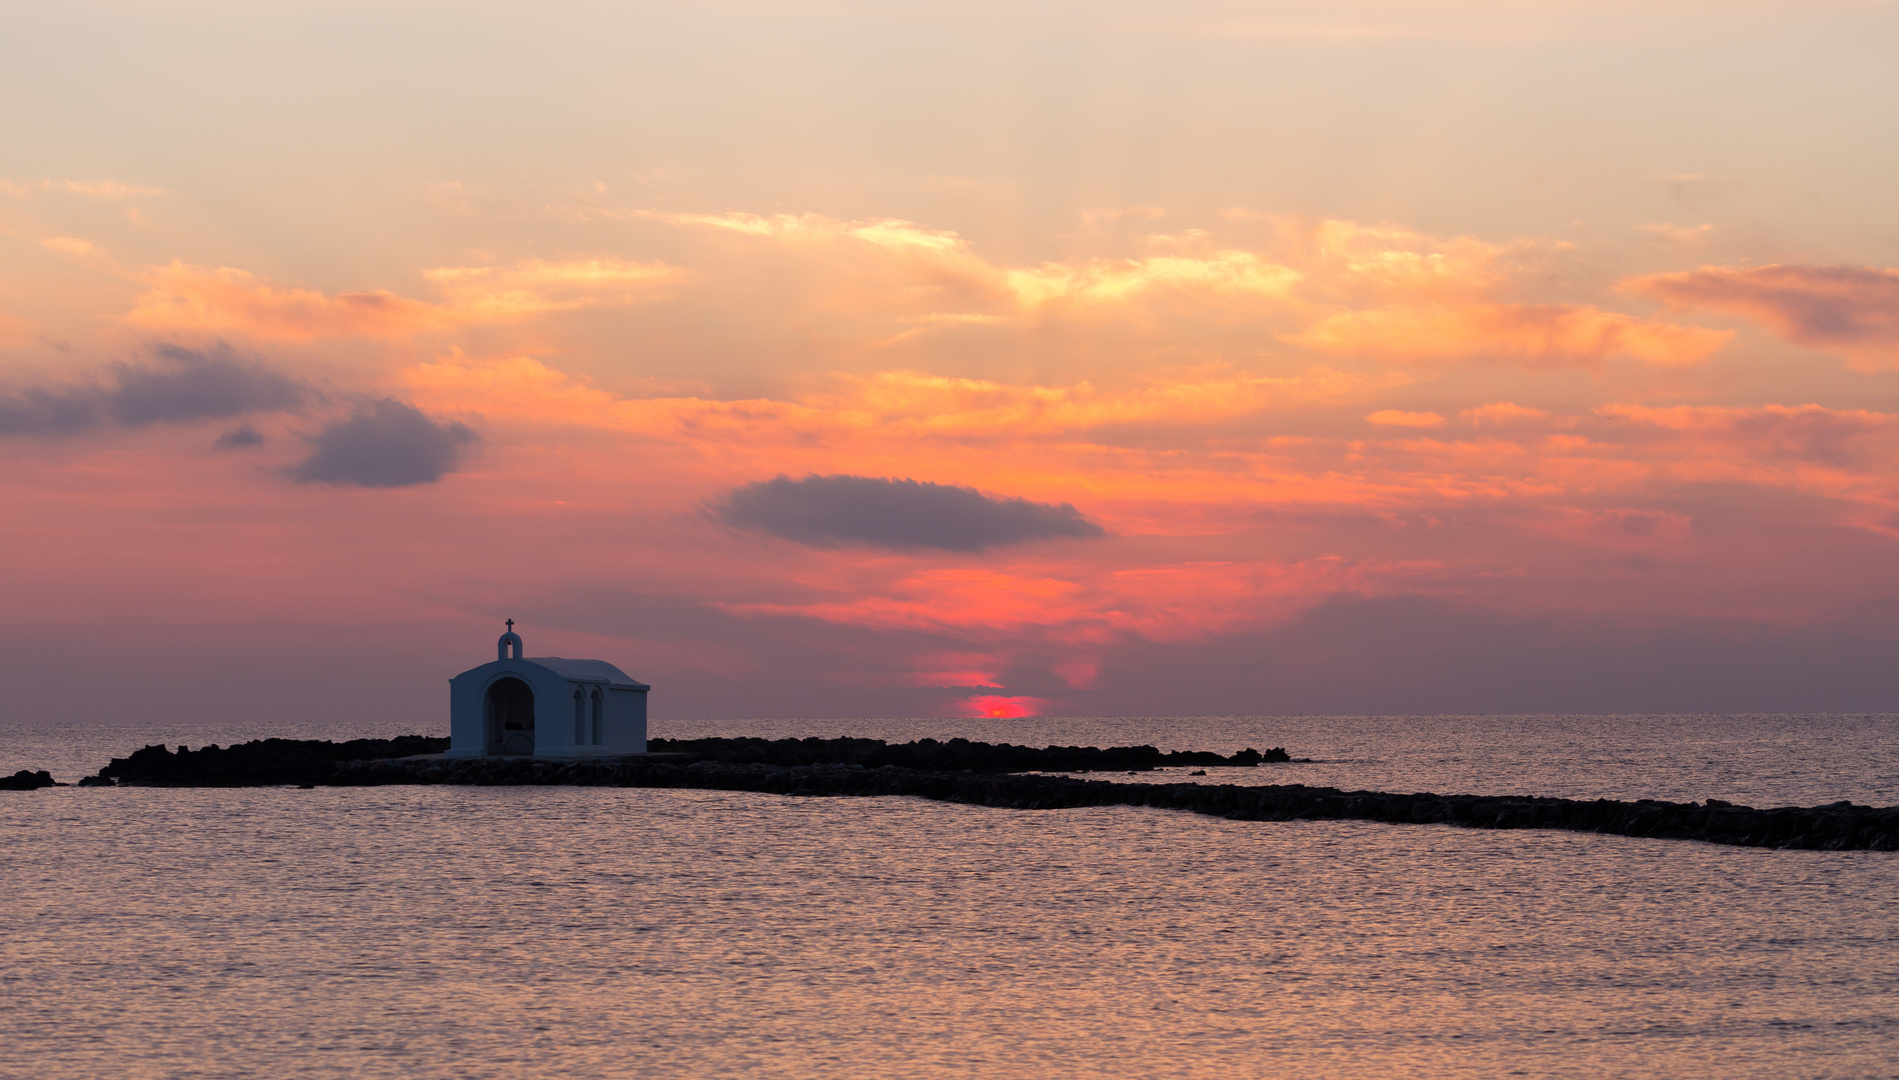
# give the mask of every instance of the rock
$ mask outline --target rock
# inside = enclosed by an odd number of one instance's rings
[[[113,759],[98,775],[122,784],[144,786],[260,786],[328,782],[343,762],[412,756],[446,751],[449,739],[404,735],[394,739],[366,739],[337,743],[324,740],[265,739],[224,748],[212,744],[194,752],[181,745],[175,755],[162,745],[144,747],[125,758]]]
[[[0,777],[0,790],[28,791],[46,787],[57,786],[50,774],[44,770],[32,771],[21,769],[10,777]]]

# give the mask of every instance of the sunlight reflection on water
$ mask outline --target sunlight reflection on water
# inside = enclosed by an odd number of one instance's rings
[[[1551,832],[1488,832],[1347,822],[1253,824],[1126,807],[1037,812],[964,807],[902,799],[792,799],[736,793],[554,788],[448,788],[181,790],[65,788],[4,795],[0,865],[8,883],[0,963],[7,1067],[39,1076],[785,1076],[1432,1076],[1671,1077],[1891,1076],[1899,1040],[1899,856],[1889,853],[1778,852]],[[1559,759],[1580,737],[1555,725],[1532,775],[1495,768],[1487,786],[1705,783],[1712,758],[1746,787],[1747,745],[1814,742],[1815,728],[1728,721],[1730,741],[1670,760],[1641,741],[1575,776]],[[1481,731],[1410,720],[1437,765],[1380,750],[1388,776],[1478,776],[1462,759],[1496,752]],[[1773,794],[1787,802],[1820,782],[1816,755],[1780,769]],[[1840,783],[1877,787],[1890,764],[1842,769]],[[1890,722],[1841,723],[1845,740],[1880,741]],[[1521,732],[1505,762],[1536,759]],[[1229,731],[1232,746],[1266,740]]]

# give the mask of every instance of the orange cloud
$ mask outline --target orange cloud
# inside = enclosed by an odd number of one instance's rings
[[[585,432],[590,439],[633,438],[670,462],[666,476],[641,481],[648,504],[686,514],[717,490],[784,472],[845,472],[924,479],[1076,504],[1122,536],[1221,536],[1250,514],[1319,508],[1398,519],[1484,505],[1581,497],[1638,505],[1640,494],[1689,480],[1723,479],[1873,501],[1885,424],[1806,406],[1694,413],[1696,427],[1652,406],[1579,407],[1561,417],[1501,400],[1463,410],[1465,438],[1445,437],[1453,411],[1368,410],[1383,390],[1423,379],[1389,364],[1490,354],[1536,367],[1623,355],[1664,363],[1701,359],[1729,337],[1721,331],[1646,321],[1580,304],[1513,304],[1500,299],[1554,250],[1336,222],[1296,227],[1249,253],[1179,230],[1167,255],[998,267],[979,257],[962,237],[900,221],[841,222],[814,215],[766,217],[733,214],[664,220],[732,238],[753,266],[766,242],[817,277],[841,268],[850,289],[786,302],[793,315],[824,308],[864,339],[898,325],[970,325],[1007,335],[1054,311],[1035,331],[1053,341],[1083,317],[1105,320],[1162,295],[1192,296],[1219,315],[1269,320],[1227,340],[1289,340],[1379,362],[1309,367],[1266,356],[1250,371],[1196,357],[1209,310],[1161,326],[1170,367],[1152,365],[1149,351],[1098,334],[1102,380],[973,378],[899,365],[806,378],[797,392],[725,400],[708,391],[633,397],[608,392],[526,357],[423,363],[400,374],[421,407],[511,429],[524,443]],[[241,270],[172,264],[151,272],[131,322],[150,329],[230,330],[282,341],[347,335],[391,340],[602,304],[634,304],[724,281],[715,268],[605,258],[440,268],[424,272],[433,302],[384,291],[332,293],[278,286]],[[966,589],[975,612],[915,581],[882,595],[881,608],[810,610],[868,624],[978,626],[985,620],[1047,627],[1067,641],[1170,632],[1143,600],[1112,621],[1083,614],[1122,603],[1128,584],[1053,574],[1043,584],[1059,593],[1012,602],[1035,576]],[[1344,427],[1303,424],[1291,436],[1276,416],[1325,409]],[[98,256],[84,240],[47,242],[77,259]],[[975,665],[920,667],[926,674],[995,675]],[[1371,439],[1350,416],[1384,429]],[[1081,591],[1071,611],[1060,583]],[[1304,324],[1280,334],[1271,319]]]
[[[665,296],[664,287],[680,279],[681,271],[663,264],[599,259],[567,262],[526,261],[510,268],[478,267],[437,268],[423,273],[448,298],[443,303],[427,303],[384,290],[331,294],[314,290],[276,287],[246,271],[230,267],[204,268],[177,262],[135,276],[149,287],[125,318],[134,325],[161,332],[236,332],[271,340],[304,341],[325,337],[395,339],[472,324],[500,323],[597,304],[631,303]],[[63,239],[46,243],[75,256],[89,251],[70,246],[86,242]]]
[[[1222,249],[1203,256],[1168,255],[1137,259],[1098,259],[1015,268],[998,267],[974,253],[966,241],[953,232],[934,230],[897,219],[851,223],[813,214],[765,216],[737,213],[718,215],[653,215],[676,225],[708,227],[773,241],[794,248],[831,253],[875,254],[909,264],[911,272],[960,287],[967,297],[1002,306],[990,314],[1024,314],[1059,304],[1090,306],[1125,304],[1145,294],[1168,292],[1181,295],[1283,297],[1301,275],[1295,270],[1269,262],[1254,252]]]
[[[411,398],[431,412],[475,414],[522,431],[592,429],[646,440],[646,457],[673,463],[640,485],[647,504],[688,513],[713,491],[783,472],[855,472],[963,484],[1030,498],[1071,502],[1115,533],[1127,536],[1220,536],[1251,508],[1327,508],[1382,515],[1437,514],[1453,508],[1604,498],[1639,499],[1677,483],[1718,481],[1809,492],[1864,505],[1883,505],[1891,486],[1881,462],[1897,431],[1885,414],[1770,405],[1748,408],[1618,405],[1551,422],[1544,411],[1496,401],[1464,412],[1476,426],[1510,425],[1483,439],[1408,438],[1372,441],[1316,436],[1216,439],[1195,430],[1254,410],[1297,409],[1365,396],[1364,384],[1323,373],[1310,385],[1228,376],[1107,393],[1085,385],[1017,385],[898,372],[834,376],[825,390],[787,399],[623,398],[586,385],[528,358],[488,362],[442,361],[406,371]],[[795,614],[866,625],[966,631],[985,625],[1034,625],[1069,643],[1100,641],[1119,633],[1166,634],[1165,620],[1123,596],[1132,584],[1010,573],[997,580],[917,579],[860,602],[750,610],[755,614]],[[1128,423],[1150,423],[1169,433],[1164,442],[1127,445],[1114,437]],[[1390,411],[1395,433],[1441,429],[1433,415]],[[1244,597],[1245,619],[1262,617],[1257,595],[1226,582],[1205,591]],[[1205,626],[1225,619],[1199,605],[1186,622]],[[1086,614],[1106,607],[1124,613],[1111,621]]]
[[[1670,223],[1646,223],[1637,228],[1652,237],[1661,244],[1680,247],[1701,245],[1713,228],[1709,223],[1691,227],[1675,225]]]
[[[1481,404],[1462,413],[1485,437],[1443,438],[1443,414],[1382,410],[1385,431],[1406,437],[1370,440],[1337,435],[1233,435],[1228,425],[1257,412],[1248,430],[1273,424],[1275,415],[1356,403],[1377,394],[1375,379],[1324,371],[1284,379],[1220,373],[1110,391],[1083,384],[1016,384],[897,371],[831,375],[819,389],[792,396],[725,400],[696,396],[620,397],[525,358],[494,361],[446,360],[407,369],[408,396],[430,412],[481,416],[534,441],[558,431],[638,438],[644,458],[670,464],[640,482],[647,505],[690,514],[713,492],[772,475],[845,472],[961,484],[1044,501],[1074,502],[1091,519],[1124,537],[1221,536],[1262,512],[1348,512],[1401,520],[1491,506],[1549,506],[1576,499],[1633,505],[1682,483],[1720,482],[1807,493],[1873,509],[1893,502],[1889,457],[1899,450],[1899,427],[1887,414],[1807,405],[1742,407],[1611,405],[1561,418],[1507,401]],[[970,634],[987,625],[1028,626],[1071,645],[1105,641],[1119,634],[1166,635],[1170,624],[1160,614],[1185,587],[1157,584],[1153,601],[1127,598],[1133,582],[1008,571],[1003,580],[900,579],[866,599],[746,610],[753,614],[795,614],[855,624]],[[1200,591],[1243,598],[1244,618],[1263,618],[1262,593],[1222,581]],[[1180,625],[1219,625],[1228,617],[1195,600]],[[1128,441],[1129,425],[1149,425],[1153,434]]]
[[[904,371],[832,376],[833,388],[792,401],[761,399],[725,401],[696,398],[625,399],[583,386],[529,357],[474,363],[443,361],[407,369],[405,379],[436,408],[471,410],[557,424],[590,424],[664,434],[781,428],[801,439],[822,433],[863,432],[887,439],[1006,437],[1018,438],[1083,431],[1108,425],[1142,423],[1207,423],[1263,410],[1361,396],[1402,383],[1403,376],[1361,376],[1321,368],[1290,376],[1226,375],[1166,382],[1114,392],[1100,390],[1087,382],[1065,385],[1022,385]]]
[[[1334,297],[1361,302],[1400,299],[1414,304],[1478,299],[1508,285],[1522,261],[1536,261],[1538,247],[1530,243],[1499,245],[1468,237],[1437,238],[1402,227],[1325,219],[1316,223],[1282,222],[1297,253],[1291,261],[1312,268],[1312,279]]]
[[[1008,271],[1003,279],[1023,307],[1036,308],[1060,302],[1076,304],[1120,304],[1148,292],[1166,289],[1185,294],[1244,297],[1285,298],[1302,275],[1295,270],[1267,262],[1251,252],[1220,251],[1204,258],[1169,256],[1111,261],[1103,260],[1076,265],[1046,264],[1036,268]]]
[[[93,181],[66,180],[56,184],[50,180],[31,181],[0,177],[0,195],[18,199],[30,199],[39,193],[60,190],[88,198],[118,201],[140,196],[151,196],[167,194],[163,189],[128,184],[111,180]]]
[[[1443,417],[1434,412],[1411,412],[1387,409],[1374,412],[1367,416],[1366,420],[1375,425],[1409,427],[1431,427],[1444,423]]]
[[[1486,423],[1497,425],[1540,420],[1550,416],[1546,411],[1517,405],[1513,402],[1503,401],[1490,403],[1465,410],[1460,415],[1474,426],[1481,426]]]
[[[746,250],[743,278],[757,281],[760,251],[786,261],[752,308],[793,318],[839,350],[929,346],[930,336],[960,329],[996,343],[1033,331],[1036,351],[1094,351],[1099,326],[1119,323],[1175,354],[1222,356],[1276,342],[1383,365],[1425,366],[1489,362],[1535,367],[1594,365],[1616,356],[1675,367],[1703,362],[1733,336],[1725,331],[1644,319],[1582,303],[1522,303],[1514,294],[1544,287],[1566,246],[1532,241],[1493,243],[1469,237],[1434,237],[1401,227],[1345,221],[1279,220],[1265,243],[1244,247],[1194,228],[1125,239],[1151,253],[1119,258],[1083,257],[1012,266],[988,260],[959,234],[897,219],[848,221],[817,214],[675,214],[588,210],[581,214],[653,221],[725,237],[739,246],[708,244],[697,253],[705,280],[731,280],[721,263]]]
[[[165,194],[163,189],[126,184],[118,181],[81,181],[67,180],[62,185],[66,191],[90,198],[109,200],[120,200],[141,196],[152,196]]]
[[[667,287],[677,283],[685,275],[677,268],[658,262],[643,263],[616,259],[588,259],[553,263],[530,259],[511,268],[485,267],[440,268],[424,271],[424,277],[439,287],[448,298],[447,308],[456,322],[503,322],[553,311],[568,310],[599,304],[623,304],[665,298]]]
[[[41,240],[42,245],[50,250],[74,259],[86,259],[94,255],[98,249],[92,243],[81,238],[59,236]]]
[[[1792,342],[1841,354],[1864,370],[1899,369],[1899,270],[1840,266],[1775,265],[1748,268],[1707,266],[1688,272],[1661,274],[1635,279],[1624,285],[1630,291],[1655,297],[1679,309],[1711,309],[1731,312],[1763,324]]]
[[[1316,315],[1297,330],[1277,334],[1280,341],[1327,353],[1407,365],[1499,361],[1535,366],[1592,365],[1616,355],[1660,365],[1688,365],[1704,361],[1733,336],[1722,331],[1650,321],[1588,305],[1513,302],[1510,295],[1522,283],[1541,277],[1566,247],[1532,242],[1496,244],[1469,237],[1434,237],[1396,226],[1330,220],[1311,224],[1281,223],[1291,245],[1283,260],[1303,273],[1298,297],[1309,302]]]
[[[1219,375],[1106,392],[1085,384],[1019,385],[901,371],[832,376],[823,389],[787,399],[623,398],[586,385],[529,358],[476,362],[449,360],[412,367],[403,373],[412,399],[431,412],[478,415],[546,437],[548,431],[619,433],[675,448],[721,478],[700,483],[733,484],[788,473],[845,471],[933,480],[1055,501],[1113,499],[1120,519],[1140,532],[1202,533],[1215,526],[1181,509],[1191,504],[1394,502],[1411,498],[1412,478],[1376,479],[1346,471],[1308,438],[1275,436],[1209,454],[1192,428],[1321,403],[1364,399],[1390,384],[1386,376],[1351,376],[1323,370],[1284,378]],[[1168,444],[1137,448],[1101,440],[1093,431],[1125,431],[1130,424],[1177,431]],[[702,500],[705,488],[681,486],[679,499]],[[646,499],[662,498],[656,478],[646,483]]]
[[[1688,365],[1704,361],[1733,336],[1723,331],[1645,320],[1583,304],[1519,303],[1509,299],[1518,284],[1541,277],[1566,246],[1521,242],[1501,245],[1467,237],[1437,238],[1396,226],[1329,220],[1315,223],[1281,222],[1288,247],[1276,257],[1301,275],[1292,296],[1313,314],[1298,329],[1277,333],[1277,340],[1330,354],[1409,365],[1496,361],[1534,366],[1591,365],[1616,355],[1660,365]]]
[[[245,271],[229,267],[201,268],[175,262],[142,275],[150,287],[125,318],[134,325],[161,332],[214,332],[241,331],[260,338],[300,341],[329,336],[404,337],[426,329],[441,328],[449,323],[438,308],[382,290],[331,295],[312,290],[274,288]]]
[[[1550,365],[1595,363],[1612,356],[1625,355],[1654,364],[1682,365],[1702,362],[1734,335],[1724,331],[1651,322],[1583,306],[1473,303],[1456,306],[1411,307],[1342,312],[1324,318],[1297,333],[1282,335],[1282,340],[1326,353],[1369,357],[1404,364],[1493,359],[1515,360]]]

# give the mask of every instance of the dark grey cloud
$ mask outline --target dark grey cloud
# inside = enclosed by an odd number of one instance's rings
[[[61,391],[31,389],[0,397],[0,435],[18,435],[37,436],[70,434],[103,424],[105,412],[101,406],[100,391],[93,389]]]
[[[1040,503],[1018,498],[992,498],[970,488],[910,480],[841,475],[812,475],[796,481],[784,475],[744,486],[728,494],[712,511],[722,522],[821,547],[862,544],[894,548],[934,548],[953,551],[970,551],[1040,539],[1102,536],[1105,530],[1083,517],[1071,504]]]
[[[229,450],[236,449],[247,449],[260,445],[266,440],[250,423],[244,423],[221,434],[214,444],[216,448]]]
[[[302,384],[256,363],[237,359],[227,347],[199,351],[166,344],[153,349],[160,363],[144,367],[121,365],[116,369],[117,385],[106,394],[105,405],[115,420],[129,426],[230,417],[255,412],[291,409],[302,403],[308,391]]]
[[[88,382],[62,388],[29,388],[0,396],[0,435],[49,436],[80,434],[91,430],[238,418],[251,414],[294,410],[322,396],[302,381],[281,374],[220,344],[203,350],[162,343],[152,347],[148,363],[110,365]],[[313,453],[291,471],[296,480],[390,487],[433,482],[456,467],[476,433],[461,423],[435,421],[411,406],[391,399],[358,404],[346,418],[330,423],[311,438]],[[220,450],[236,450],[259,446],[266,440],[256,427],[246,421],[224,431],[213,444]]]
[[[200,351],[167,344],[153,348],[153,361],[144,365],[118,364],[108,368],[103,379],[61,389],[33,388],[0,396],[0,435],[68,435],[116,424],[131,427],[234,417],[249,413],[290,409],[299,406],[311,393],[305,385],[251,360],[238,358],[226,345]]]
[[[348,418],[329,424],[311,438],[315,452],[291,472],[299,482],[339,483],[370,487],[397,487],[433,482],[457,468],[468,446],[477,439],[476,433],[462,423],[435,421],[417,408],[391,398],[359,404]]]

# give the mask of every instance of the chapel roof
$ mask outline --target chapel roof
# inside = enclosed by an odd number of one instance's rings
[[[557,657],[526,657],[524,661],[542,666],[569,680],[589,682],[603,682],[616,686],[647,689],[647,685],[634,680],[615,666],[605,661],[590,659],[573,659]]]

